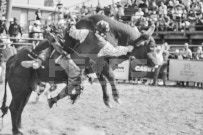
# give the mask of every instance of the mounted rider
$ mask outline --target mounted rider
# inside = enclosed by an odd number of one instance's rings
[[[94,62],[92,63],[96,63],[97,58],[102,57],[116,57],[120,56],[125,55],[129,52],[131,52],[134,48],[134,47],[130,45],[126,46],[117,46],[115,47],[106,40],[106,34],[109,32],[110,28],[108,22],[101,20],[103,21],[99,21],[96,25],[96,29],[97,30],[93,31],[86,29],[76,29],[75,25],[73,23],[69,31],[69,36],[77,40],[81,43],[85,42],[86,39],[89,34],[94,34],[96,38],[97,44],[96,44],[100,49],[97,55],[93,57],[89,58]],[[60,65],[60,66],[64,68],[68,76],[72,78],[76,78],[81,75],[80,73],[80,69],[70,58],[70,56],[67,60],[67,55],[62,49],[59,42],[55,38],[51,39],[50,37],[49,41],[51,41],[53,45],[53,47],[61,53],[64,55],[55,61]],[[45,53],[41,53],[39,57],[39,59],[34,62],[32,62],[32,64],[28,62],[24,62],[24,67],[32,67],[36,69],[39,68],[44,60],[44,55],[46,55],[46,50]],[[54,103],[68,95],[70,95],[69,91],[66,90],[68,89],[63,89],[56,97],[49,99],[49,106],[52,107]],[[91,66],[93,70],[97,70],[98,69],[98,65],[94,64]],[[154,28],[148,30],[146,35],[148,34],[152,34],[154,30]],[[139,38],[137,42],[144,40]],[[39,65],[37,67],[33,66],[35,65]]]
[[[101,72],[97,70],[102,67],[98,66],[100,65],[95,64],[98,58],[101,57],[116,57],[120,56],[125,55],[129,52],[130,52],[135,48],[131,45],[125,46],[117,46],[115,47],[106,40],[106,36],[110,29],[108,22],[101,20],[103,21],[99,21],[96,25],[96,30],[93,32],[87,29],[76,29],[75,25],[72,25],[69,32],[69,36],[76,39],[81,43],[85,42],[86,39],[89,34],[95,34],[97,42],[95,45],[99,46],[101,48],[96,56],[90,57],[90,58],[93,63],[92,66],[90,63],[92,69],[97,71],[96,72],[96,73]],[[49,102],[50,107],[59,100],[68,95],[63,89],[56,97],[50,99]],[[150,33],[151,32],[151,28],[148,32]],[[100,64],[102,64],[101,62]],[[152,30],[153,32],[153,29]]]

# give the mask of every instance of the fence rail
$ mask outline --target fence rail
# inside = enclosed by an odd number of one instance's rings
[[[24,40],[37,41],[42,41],[44,39],[34,38],[22,38],[8,37],[2,37],[4,38],[0,38],[1,39],[5,39],[18,40]]]

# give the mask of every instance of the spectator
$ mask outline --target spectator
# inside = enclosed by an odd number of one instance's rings
[[[202,46],[199,46],[195,55],[195,59],[197,60],[201,60],[202,62],[203,58],[203,53]],[[199,87],[203,87],[203,83],[194,83],[196,84],[194,85],[198,87],[199,85]]]
[[[88,14],[88,11],[86,6],[84,4],[80,10],[81,15],[84,16]]]
[[[157,11],[153,10],[152,12],[152,16],[151,14],[150,18],[152,21],[152,22],[156,23],[157,22],[159,17],[158,18]]]
[[[98,13],[102,8],[101,4],[99,2],[96,8],[96,12]]]
[[[132,22],[133,20],[136,24],[140,19],[141,18],[144,16],[144,13],[140,7],[137,12],[136,12],[134,16],[132,16]]]
[[[117,6],[114,4],[112,4],[111,6],[111,10],[110,13],[111,11],[111,16],[113,19],[116,19],[117,14],[118,10]],[[113,17],[114,17],[115,18],[113,18]]]
[[[69,8],[66,8],[65,6],[64,10],[63,14],[64,12],[64,19],[66,19],[70,16],[70,12]]]
[[[35,12],[36,20],[41,20],[42,14],[41,10],[40,9],[39,7],[38,10]]]
[[[196,15],[200,15],[203,11],[203,5],[201,1],[199,0],[193,0],[191,4],[191,8],[195,8],[194,9],[196,13]]]
[[[162,67],[164,61],[163,56],[163,51],[161,46],[160,45],[156,47],[155,52],[158,66],[157,69],[159,73],[157,74],[159,75],[161,67]]]
[[[195,30],[194,25],[195,27],[196,20],[197,18],[196,13],[194,8],[190,8],[192,9],[188,12],[188,19],[190,23],[190,28],[189,29],[190,31],[194,31]]]
[[[203,31],[203,14],[202,14],[198,16],[195,26],[195,30],[198,31]]]
[[[22,38],[22,33],[21,28],[17,21],[18,21],[17,18],[14,18],[14,23],[10,25],[9,29],[9,33],[10,37],[18,38],[19,36],[20,33]],[[10,41],[17,42],[20,40],[18,39],[13,39]]]
[[[88,13],[89,15],[93,15],[94,11],[94,9],[92,5],[89,7],[88,8]]]
[[[144,10],[147,8],[148,8],[148,6],[146,2],[147,1],[140,1],[139,5],[137,6],[140,8]]]
[[[0,20],[0,36],[1,38],[5,30],[6,35],[8,35],[8,31],[6,26],[5,21],[6,20],[5,17],[2,17]]]
[[[192,58],[192,52],[189,48],[189,45],[190,44],[186,43],[184,45],[183,55],[183,59],[188,59],[188,60]]]
[[[153,11],[158,11],[158,7],[155,1],[153,1],[151,6],[149,6],[149,11],[150,9],[153,13]]]
[[[183,18],[182,19],[184,8],[181,4],[180,5],[178,1],[177,4],[172,11],[173,17],[174,21],[175,19],[176,25],[176,31],[180,30],[179,29]]]
[[[170,19],[167,15],[163,14],[161,14],[159,19],[157,25],[159,29],[159,30],[163,31],[167,30],[168,26],[169,28]]]
[[[183,54],[184,50],[183,52],[183,49],[180,49],[179,52],[177,59],[182,60],[184,59]]]
[[[14,18],[11,18],[9,21],[9,26],[14,23]]]
[[[203,60],[203,51],[201,46],[199,46],[195,55],[196,60]]]
[[[105,15],[104,10],[102,8],[97,14],[101,15]]]
[[[151,10],[150,12],[148,8],[147,7],[144,11],[144,17],[145,17],[149,18],[151,14]]]
[[[189,0],[187,1],[188,2],[184,4],[187,12],[191,11],[190,10],[191,5],[191,1]]]
[[[41,27],[40,26],[41,24],[39,20],[36,20],[34,23],[33,28],[32,26],[31,33],[34,35],[31,37],[36,38],[42,38],[41,33]]]
[[[117,14],[118,18],[118,20],[122,19],[120,18],[125,15],[124,13],[124,9],[121,5],[117,5],[118,10]]]
[[[139,26],[141,27],[141,30],[147,30],[149,27],[149,18],[145,17],[144,17],[142,19],[141,17],[139,24],[140,22]]]
[[[126,5],[127,7],[132,6],[132,1],[131,0],[127,0],[127,4]]]
[[[160,70],[162,74],[163,83],[164,87],[166,85],[167,75],[167,71],[168,63],[169,53],[168,48],[169,50],[168,43],[164,43],[162,46],[163,51],[162,56],[163,54],[163,63]]]
[[[175,52],[174,59],[183,60],[183,56],[182,53],[183,53],[182,49],[176,49]],[[184,84],[184,82],[180,81],[181,82],[176,82],[176,85],[181,86],[185,85]]]
[[[160,45],[156,47],[155,51],[157,59],[158,64],[160,67],[163,63],[163,51],[164,51],[162,47]]]
[[[159,8],[159,15],[163,15],[162,14],[166,15],[167,13],[167,6],[162,2],[161,1],[161,6]]]
[[[143,3],[143,0],[135,0],[135,2],[137,6],[138,8],[140,4]]]
[[[171,48],[170,47],[166,41],[162,46],[163,50],[167,51]]]
[[[167,6],[168,10],[172,10],[174,7],[174,2],[171,0],[169,0],[169,1]]]

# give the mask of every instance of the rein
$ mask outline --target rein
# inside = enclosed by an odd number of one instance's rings
[[[78,53],[75,49],[77,49],[79,47],[80,43],[78,42],[74,48],[68,47],[68,49],[69,49],[75,53],[76,55],[84,57],[82,55]]]

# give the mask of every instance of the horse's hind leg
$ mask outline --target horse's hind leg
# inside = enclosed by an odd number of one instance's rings
[[[21,100],[21,104],[20,107],[21,105],[20,109],[21,108],[18,115],[17,123],[17,127],[20,128],[21,128],[22,124],[21,126],[21,118],[23,110],[29,99],[32,92],[32,90],[27,91],[25,94],[26,95],[22,97],[25,97]]]
[[[17,124],[18,124],[19,116],[19,114],[22,109],[21,101],[21,97],[17,97],[19,98],[13,98],[9,107],[11,113],[12,125],[12,130],[14,135],[23,135],[19,130],[19,128]]]
[[[31,90],[27,91],[23,90],[25,91],[23,91],[19,93],[16,93],[19,95],[13,96],[13,98],[9,107],[11,113],[12,125],[12,130],[14,135],[23,135],[19,130],[19,129],[21,125],[21,115],[24,108],[29,98],[32,91]]]
[[[111,68],[107,66],[106,66],[103,71],[102,74],[103,72],[103,74],[108,80],[112,88],[112,94],[114,99],[117,103],[121,103],[121,102],[118,89],[116,88],[115,79],[114,73],[112,69],[113,68]]]
[[[109,95],[107,91],[107,81],[105,77],[101,74],[99,75],[98,76],[98,80],[99,80],[102,87],[103,94],[103,98],[104,104],[110,108],[113,106],[110,104],[110,100]]]

